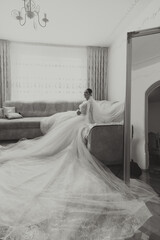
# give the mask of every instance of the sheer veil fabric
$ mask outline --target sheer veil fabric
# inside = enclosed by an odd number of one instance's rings
[[[124,239],[133,235],[137,229],[143,225],[152,215],[146,205],[146,201],[155,201],[159,204],[157,194],[147,185],[135,180],[134,180],[129,188],[119,179],[111,173],[109,169],[103,167],[101,163],[93,156],[89,152],[84,143],[83,134],[91,123],[109,123],[116,119],[120,119],[123,111],[123,106],[115,104],[106,114],[106,109],[98,103],[92,97],[87,101],[83,102],[79,107],[82,114],[78,116],[74,111],[56,114],[43,120],[41,124],[41,128],[44,136],[36,139],[20,141],[8,147],[1,148],[0,159],[0,238],[8,240],[109,240]]]

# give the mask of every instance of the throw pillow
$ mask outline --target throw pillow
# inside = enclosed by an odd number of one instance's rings
[[[4,117],[6,117],[8,113],[15,113],[15,107],[3,107],[3,111]]]
[[[11,113],[8,113],[6,116],[6,118],[11,119],[15,119],[22,118],[22,115],[18,113],[13,113],[15,112]]]

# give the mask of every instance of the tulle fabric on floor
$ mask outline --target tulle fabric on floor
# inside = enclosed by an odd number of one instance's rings
[[[135,180],[131,184],[130,188],[125,185],[121,180],[117,178],[96,159],[89,152],[84,144],[83,133],[88,126],[86,119],[86,115],[76,116],[74,112],[68,112],[68,113],[56,115],[51,118],[52,123],[49,128],[44,128],[47,134],[37,139],[21,141],[6,148],[1,148],[0,160],[0,236],[7,240],[107,240],[112,240],[128,238],[133,235],[138,228],[144,224],[147,219],[152,216],[145,204],[146,201],[158,201],[155,193],[149,186]],[[46,126],[48,126],[48,120],[46,120]]]

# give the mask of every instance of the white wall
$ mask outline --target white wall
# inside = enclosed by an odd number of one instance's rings
[[[122,102],[125,98],[126,75],[126,56],[127,36],[127,32],[135,31],[137,30],[156,27],[160,26],[160,1],[158,0],[152,0],[151,2],[142,12],[126,29],[126,30],[121,33],[115,40],[110,47],[109,53],[108,74],[108,90],[109,100],[122,100]]]
[[[151,85],[160,80],[160,63],[158,63],[133,71],[132,72],[132,84],[131,105],[131,123],[134,127],[134,136],[132,142],[132,158],[137,162],[138,162],[141,168],[145,169],[149,166],[147,166],[147,161],[146,161],[148,154],[148,148],[145,148],[145,97],[145,93],[146,91]]]
[[[160,101],[156,101],[158,102],[149,102],[148,107],[148,132],[160,133]]]
[[[126,28],[115,40],[112,44],[109,51],[108,76],[108,92],[109,100],[118,100],[125,101],[126,83],[126,65],[127,63],[126,58],[127,50],[126,52],[127,46],[127,32],[130,32],[149,28],[160,27],[160,0],[152,0],[143,10],[141,14],[131,23]],[[145,133],[144,124],[144,95],[143,95],[150,85],[156,81],[160,80],[160,73],[158,79],[158,75],[150,76],[149,73],[149,69],[145,69],[143,73],[139,71],[135,72],[134,78],[135,77],[139,78],[140,83],[139,87],[143,92],[140,94],[135,93],[135,101],[132,107],[135,111],[133,118],[133,124],[135,128],[133,143],[132,150],[132,156],[135,161],[137,161],[142,168],[145,169],[147,168],[145,146],[145,141],[144,137]],[[148,70],[148,78],[146,73]]]

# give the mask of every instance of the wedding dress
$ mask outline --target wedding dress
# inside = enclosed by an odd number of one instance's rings
[[[71,111],[63,113],[58,113],[50,117],[45,118],[41,124],[41,128],[45,135],[37,139],[20,141],[8,147],[1,148],[0,155],[0,238],[8,240],[108,240],[123,239],[132,236],[138,228],[142,226],[152,215],[144,202],[151,201],[156,201],[157,197],[155,192],[148,186],[138,181],[133,181],[130,187],[126,186],[123,182],[111,173],[109,169],[104,168],[100,162],[88,152],[84,142],[84,137],[90,124],[101,123],[110,123],[114,120],[120,119],[124,109],[122,105],[114,104],[109,110],[97,102],[91,97],[89,100],[84,102],[80,105],[81,115],[78,116],[75,111]]]

